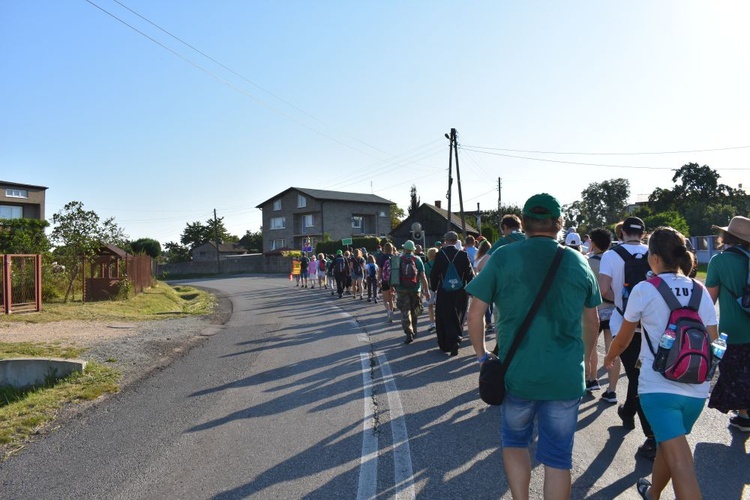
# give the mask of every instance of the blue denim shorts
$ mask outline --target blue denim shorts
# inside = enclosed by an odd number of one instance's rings
[[[502,405],[502,425],[501,432],[503,448],[528,448],[532,442],[535,416],[538,424],[538,441],[536,451],[536,460],[545,465],[556,469],[572,469],[572,452],[581,398],[566,400],[538,401],[519,398],[507,393]]]
[[[653,431],[657,443],[667,441],[676,437],[689,434],[704,408],[705,399],[665,393],[648,393],[639,395],[640,404]]]

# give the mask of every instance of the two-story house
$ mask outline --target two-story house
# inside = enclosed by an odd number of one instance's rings
[[[23,184],[5,181],[0,180],[0,219],[14,219],[23,218],[45,220],[45,194],[47,187]]]
[[[347,238],[369,236],[384,237],[391,232],[390,208],[394,203],[377,195],[291,187],[256,206],[263,211],[263,253],[281,249],[294,249],[301,250],[309,245],[314,248],[315,243],[324,239],[324,235],[328,235],[332,241]]]

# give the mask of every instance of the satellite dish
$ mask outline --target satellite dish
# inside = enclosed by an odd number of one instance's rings
[[[421,231],[422,227],[420,223],[418,222],[414,222],[411,226],[411,231],[413,232],[417,232]]]

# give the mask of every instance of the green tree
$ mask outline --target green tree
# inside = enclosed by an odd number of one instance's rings
[[[580,229],[579,233],[588,231],[589,224],[585,222],[585,217],[581,201],[578,200],[570,204],[562,206],[562,210],[564,219],[564,227],[570,227],[572,226]]]
[[[73,289],[74,282],[81,270],[82,262],[92,257],[102,244],[111,244],[123,246],[127,239],[123,231],[115,222],[113,218],[106,219],[102,222],[96,212],[85,210],[82,202],[72,201],[65,205],[63,209],[53,215],[52,220],[54,227],[50,235],[50,241],[56,246],[55,253],[58,258],[70,272],[70,279],[64,300],[67,302]]]
[[[191,250],[207,242],[215,242],[218,236],[219,240],[224,242],[237,241],[238,239],[230,234],[226,229],[223,222],[223,217],[207,220],[205,224],[198,222],[188,223],[181,236],[180,242]]]
[[[685,236],[690,236],[688,224],[683,216],[677,211],[669,210],[671,211],[665,211],[643,217],[641,217],[649,233],[658,227],[663,226],[668,226],[673,228],[680,232]]]
[[[689,229],[689,234],[696,235],[711,234],[711,225],[724,225],[733,215],[742,214],[747,214],[750,207],[750,197],[740,188],[734,189],[719,182],[720,174],[706,165],[701,166],[696,163],[689,163],[676,170],[672,180],[674,184],[673,189],[659,188],[655,189],[649,197],[649,206],[655,214],[667,211],[675,211],[683,215]]]
[[[169,263],[186,262],[191,260],[190,248],[187,247],[176,242],[167,242],[164,246],[164,252],[163,256],[165,261]]]
[[[263,239],[262,232],[258,231],[256,232],[252,232],[248,230],[244,236],[240,239],[238,243],[250,252],[261,252],[263,247]]]
[[[672,180],[675,185],[673,191],[676,199],[686,201],[701,201],[708,202],[720,196],[726,190],[726,186],[719,184],[720,174],[706,165],[700,166],[696,163],[689,163],[676,170]]]
[[[591,183],[581,194],[580,207],[582,218],[581,222],[587,227],[601,227],[618,221],[626,211],[630,194],[630,185],[628,180],[621,178],[602,181],[601,183]]]
[[[391,228],[394,228],[400,224],[402,220],[406,219],[406,214],[404,210],[400,208],[397,205],[394,204],[390,205],[389,217],[390,215]]]
[[[493,243],[496,239],[500,232],[500,225],[502,218],[506,215],[510,214],[518,216],[520,219],[522,216],[522,208],[516,205],[500,205],[499,209],[483,210],[481,214],[482,227],[480,232]],[[491,229],[486,236],[485,232],[485,228],[490,227]]]
[[[421,204],[421,200],[417,195],[417,190],[416,185],[412,185],[410,191],[410,204],[408,208],[408,214],[410,215],[414,213],[418,209]]]
[[[130,246],[134,253],[142,253],[147,255],[155,259],[160,257],[162,252],[161,244],[157,240],[149,238],[143,238],[130,242]]]
[[[0,254],[43,254],[49,251],[50,247],[49,241],[45,233],[45,229],[49,224],[43,220],[20,218],[22,219],[0,219]]]

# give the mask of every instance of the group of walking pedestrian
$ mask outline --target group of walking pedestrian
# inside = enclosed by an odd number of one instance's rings
[[[635,429],[637,418],[645,439],[636,454],[653,461],[651,479],[640,478],[635,486],[642,499],[657,499],[670,481],[679,499],[701,498],[687,436],[707,403],[723,413],[736,412],[727,423],[739,431],[750,432],[750,219],[738,215],[725,227],[717,227],[726,250],[710,259],[705,284],[691,278],[697,264],[684,236],[671,227],[658,227],[648,234],[642,219],[630,216],[614,227],[614,235],[605,228],[592,229],[581,238],[575,229],[564,232],[561,204],[552,196],[543,192],[526,200],[520,217],[508,214],[501,219],[502,236],[493,245],[483,237],[467,237],[464,243],[453,230],[425,251],[409,239],[398,250],[389,242],[373,256],[339,251],[326,264],[329,277],[333,276],[339,298],[349,285],[355,298],[362,275],[369,300],[380,293],[388,321],[393,322],[396,310],[408,345],[419,335],[418,324],[425,305],[429,316],[428,334],[435,332],[438,348],[453,358],[460,350],[465,324],[480,367],[492,355],[504,360],[517,333],[529,315],[528,330],[510,364],[505,366],[506,395],[502,405],[501,432],[505,470],[513,498],[528,498],[531,472],[530,444],[537,429],[536,459],[544,465],[544,498],[570,498],[572,453],[580,402],[600,390],[597,339],[602,334],[606,356],[601,365],[608,383],[599,401],[616,405],[621,367],[627,379],[627,392],[616,412],[624,429]],[[691,309],[695,332],[703,332],[704,350],[722,332],[727,339],[726,354],[720,359],[709,352],[694,368],[701,378],[690,383],[668,376],[655,360],[667,355],[659,347],[677,312]],[[543,301],[530,312],[550,267],[557,267]],[[495,351],[487,351],[487,333],[496,331]],[[712,392],[710,378],[717,363],[719,376]],[[560,263],[552,258],[562,251]],[[713,304],[718,300],[719,319]],[[362,273],[354,272],[361,262]]]
[[[689,277],[697,266],[684,236],[671,227],[658,227],[647,237],[645,224],[638,217],[629,217],[615,227],[618,243],[612,247],[612,235],[604,228],[593,229],[584,239],[570,229],[564,236],[565,252],[558,272],[511,364],[507,366],[501,428],[505,468],[513,498],[527,498],[531,471],[529,451],[535,423],[538,427],[536,457],[545,467],[545,498],[568,498],[570,494],[570,471],[578,407],[584,395],[600,390],[596,349],[597,336],[603,332],[606,354],[603,364],[609,383],[600,400],[617,404],[617,382],[622,364],[627,378],[627,395],[617,411],[623,428],[634,429],[637,415],[645,440],[636,454],[653,460],[652,478],[640,478],[635,486],[641,498],[658,499],[670,480],[678,499],[701,498],[690,446],[686,438],[705,406],[736,414],[729,419],[730,427],[750,433],[750,298],[748,263],[750,252],[750,219],[735,216],[727,227],[718,227],[727,250],[710,260],[705,285]],[[472,296],[469,314],[469,334],[480,365],[493,355],[487,351],[484,330],[485,314],[491,303],[496,307],[498,356],[503,360],[535,296],[559,243],[555,241],[562,230],[561,206],[550,194],[532,196],[524,205],[521,225],[527,238],[512,244],[495,242],[493,256],[466,290]],[[668,360],[669,350],[659,345],[665,331],[689,324],[675,343],[677,359],[668,371],[654,359]],[[733,355],[718,358],[710,351],[720,329]],[[718,363],[719,377],[709,399],[710,376]],[[718,297],[721,325],[717,320],[714,303]],[[722,343],[716,342],[718,356],[723,352]],[[692,343],[700,340],[700,353]],[[678,318],[689,316],[694,323]]]

